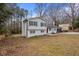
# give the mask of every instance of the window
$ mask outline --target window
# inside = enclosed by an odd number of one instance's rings
[[[41,33],[44,33],[44,30],[41,30]]]
[[[29,26],[37,26],[37,22],[33,21],[29,21]]]
[[[37,22],[34,22],[34,26],[37,26]]]
[[[35,30],[30,30],[30,33],[34,34],[35,32]]]
[[[29,26],[33,26],[33,21],[29,21]]]
[[[56,28],[53,29],[56,30]]]
[[[49,28],[49,31],[51,31],[51,28]]]
[[[45,23],[41,23],[41,27],[47,25]]]

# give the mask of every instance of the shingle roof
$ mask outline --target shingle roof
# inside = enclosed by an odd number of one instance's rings
[[[46,26],[49,28],[61,28],[58,26]]]
[[[22,22],[27,22],[29,20],[26,19]]]

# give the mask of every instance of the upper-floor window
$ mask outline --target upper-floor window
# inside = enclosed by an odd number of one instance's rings
[[[29,26],[32,26],[33,25],[33,21],[29,21]]]
[[[37,22],[34,22],[34,26],[37,26]]]
[[[41,27],[46,26],[46,24],[45,23],[41,23]]]
[[[37,26],[37,22],[33,21],[29,21],[29,26]]]

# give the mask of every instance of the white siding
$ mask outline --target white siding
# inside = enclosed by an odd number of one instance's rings
[[[25,25],[22,20],[22,36],[25,36]]]
[[[45,27],[41,27],[41,22],[45,23],[43,20],[39,19],[32,19],[34,20],[29,20],[29,21],[33,21],[37,22],[37,26],[29,26],[28,27],[28,29],[46,29],[46,25]],[[28,21],[28,26],[29,25],[29,23]]]
[[[42,26],[41,28],[41,23],[45,23],[43,20],[39,19],[31,19],[33,20],[28,20],[28,23],[27,24],[25,23],[22,24],[22,36],[32,37],[33,36],[41,35],[45,35],[46,33],[47,27],[46,26]],[[29,26],[29,21],[32,21],[37,22],[37,26]],[[30,33],[31,30],[35,30],[35,33]],[[41,32],[41,30],[44,30],[44,32]],[[27,26],[28,26],[28,27],[27,28]]]
[[[22,23],[22,36],[26,36],[26,23]]]
[[[52,30],[48,29],[48,33],[50,34],[53,33],[57,33],[57,28],[52,28],[50,29]]]
[[[43,32],[45,33],[41,33],[41,31],[39,30],[35,30],[35,31],[34,35],[32,32],[31,34],[29,29],[28,31],[28,37],[30,37],[40,35],[45,35],[46,33],[46,31]]]

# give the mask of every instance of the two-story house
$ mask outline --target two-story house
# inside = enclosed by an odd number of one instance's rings
[[[22,36],[29,37],[40,35],[45,35],[47,31],[46,22],[39,17],[36,17],[32,18],[26,19],[22,21]]]

